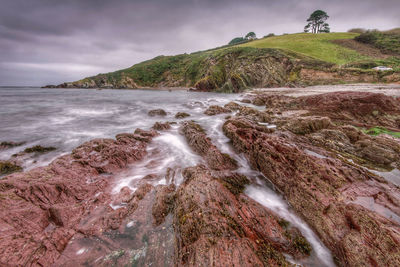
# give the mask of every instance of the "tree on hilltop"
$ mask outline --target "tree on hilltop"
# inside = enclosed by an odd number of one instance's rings
[[[256,39],[256,34],[253,32],[249,32],[245,37],[245,39],[249,40],[253,40]]]
[[[328,23],[326,23],[326,21],[329,17],[325,11],[319,10],[315,10],[310,16],[307,20],[308,24],[304,27],[304,32],[318,33],[322,33],[323,32],[328,33],[330,32],[330,28]]]
[[[246,40],[242,37],[238,37],[233,39],[229,42],[229,45],[233,45],[241,43],[245,41]]]

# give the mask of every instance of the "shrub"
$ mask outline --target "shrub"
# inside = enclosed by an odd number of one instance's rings
[[[273,33],[269,33],[269,34],[264,36],[264,38],[272,37],[276,35]]]
[[[229,45],[233,45],[241,43],[245,41],[246,41],[246,39],[242,37],[238,37],[233,39],[229,42]]]
[[[351,33],[359,33],[361,34],[366,32],[367,30],[363,28],[351,28],[353,29],[349,29],[348,32]]]

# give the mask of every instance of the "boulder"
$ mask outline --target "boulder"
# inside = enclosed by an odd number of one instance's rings
[[[182,119],[190,116],[190,114],[183,112],[178,112],[177,114],[176,112],[175,118],[180,119]]]
[[[168,114],[164,111],[166,110],[160,109],[153,109],[155,110],[150,110],[148,113],[148,115],[152,117],[157,116],[165,116]]]
[[[232,111],[228,109],[220,106],[214,105],[212,105],[203,113],[209,116],[217,115],[218,114],[229,113]]]
[[[225,103],[224,108],[228,109],[232,111],[236,111],[240,109],[241,105],[240,105],[235,102],[230,102],[226,104]]]
[[[171,124],[168,122],[163,123],[161,122],[156,122],[153,126],[152,128],[155,130],[167,130],[171,129]]]

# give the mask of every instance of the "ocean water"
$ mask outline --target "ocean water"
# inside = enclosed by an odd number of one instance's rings
[[[243,96],[236,94],[199,93],[180,90],[173,91],[157,90],[104,90],[20,88],[0,88],[0,141],[26,142],[22,146],[0,151],[0,159],[5,160],[28,147],[35,145],[54,146],[57,150],[38,156],[25,158],[23,164],[25,170],[45,165],[60,155],[71,152],[73,148],[86,141],[96,138],[113,138],[117,133],[132,132],[137,128],[150,129],[156,121],[174,121],[178,123],[168,131],[162,131],[160,136],[154,138],[148,148],[148,156],[142,161],[136,163],[119,177],[113,187],[113,192],[118,193],[122,187],[127,186],[135,190],[137,181],[147,175],[153,174],[162,178],[168,167],[177,170],[173,183],[179,185],[183,180],[180,172],[183,168],[203,163],[203,159],[191,150],[183,136],[179,132],[179,119],[173,118],[177,112],[185,112],[192,115],[186,119],[194,120],[202,126],[217,147],[224,153],[228,153],[240,163],[239,171],[255,182],[247,188],[245,193],[256,201],[277,213],[297,227],[309,241],[314,249],[309,260],[299,262],[291,261],[309,266],[334,266],[330,252],[307,225],[290,208],[282,197],[260,179],[262,174],[251,169],[245,157],[235,152],[222,131],[222,125],[227,114],[208,117],[202,113],[211,105],[223,105],[231,101],[239,101]],[[168,114],[164,117],[151,117],[147,115],[148,110],[163,108]],[[158,184],[167,184],[165,177],[152,182]],[[86,248],[80,248],[76,255],[86,253]],[[119,206],[111,206],[116,210]],[[254,107],[260,109],[264,107]]]
[[[14,88],[0,88],[0,141],[27,142],[22,146],[0,152],[0,159],[7,159],[13,154],[33,145],[54,146],[58,150],[40,156],[33,161],[23,163],[27,169],[37,166],[44,165],[61,154],[70,152],[73,148],[86,141],[96,138],[113,138],[117,133],[132,132],[137,128],[150,129],[156,121],[178,121],[173,117],[178,111],[187,112],[192,115],[191,119],[197,119],[208,105],[215,104],[224,104],[238,97],[237,95],[187,92],[182,90],[178,91],[144,90],[103,90],[69,89]],[[160,108],[165,109],[169,115],[163,117],[151,117],[146,114],[150,110]]]

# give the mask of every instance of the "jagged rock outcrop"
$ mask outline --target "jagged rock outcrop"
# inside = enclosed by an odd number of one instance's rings
[[[394,186],[387,184],[362,170],[343,163],[339,160],[333,159],[317,158],[302,151],[294,145],[296,141],[273,134],[267,134],[248,126],[244,129],[240,121],[233,119],[227,121],[224,126],[224,131],[228,137],[232,139],[234,145],[237,150],[247,155],[253,167],[261,171],[283,194],[295,210],[302,215],[318,234],[326,245],[332,250],[338,263],[349,266],[368,265],[375,263],[379,265],[394,266],[400,263],[399,250],[397,245],[400,241],[400,224],[393,221],[352,202],[359,197],[372,197],[376,194],[384,195],[384,205],[394,212],[400,208],[400,190]],[[349,188],[363,188],[349,198],[344,192]],[[376,191],[371,194],[372,187]],[[380,251],[386,251],[383,255]]]
[[[182,119],[190,116],[190,114],[183,112],[179,112],[175,114],[175,118],[180,119]]]
[[[81,219],[93,212],[96,207],[103,205],[110,200],[110,195],[107,191],[110,175],[119,173],[129,164],[141,159],[146,155],[146,145],[157,132],[139,131],[134,134],[128,133],[116,135],[116,139],[96,139],[85,143],[73,150],[71,154],[62,156],[55,160],[46,167],[40,167],[27,172],[11,174],[0,180],[0,225],[3,230],[0,242],[0,264],[6,266],[31,266],[36,265],[49,266],[59,257],[71,239],[79,230]],[[111,219],[103,228],[113,228]]]
[[[148,115],[152,117],[157,116],[166,116],[167,114],[165,110],[161,109],[153,109],[155,110],[150,110],[148,113]]]
[[[204,166],[197,166],[185,169],[184,174],[185,180],[176,193],[174,216],[174,224],[177,233],[176,266],[283,266],[291,265],[285,258],[282,253],[287,253],[296,258],[306,257],[310,252],[310,245],[296,228],[286,228],[280,224],[280,218],[270,211],[238,191],[236,195],[228,189],[239,185],[224,186],[224,183],[234,182],[237,178],[237,173],[224,178],[224,182],[220,179],[213,177],[210,171]]]
[[[203,128],[198,124],[192,121],[186,121],[181,124],[180,130],[186,138],[190,147],[197,153],[204,158],[210,168],[216,170],[233,170],[237,168],[237,164],[235,160],[228,155],[220,152],[207,136]]]
[[[216,105],[212,105],[203,113],[209,116],[211,116],[226,113],[230,113],[231,111],[230,109]]]
[[[342,124],[379,123],[395,127],[399,115],[398,111],[400,107],[396,98],[377,94],[344,92],[294,98],[265,93],[257,96],[269,109],[264,112],[270,115],[271,123],[277,123],[279,131],[273,133],[265,131],[258,125],[256,119],[246,114],[241,114],[226,121],[223,127],[224,132],[232,141],[237,151],[246,154],[253,167],[261,171],[285,197],[290,204],[308,223],[317,233],[324,243],[333,253],[337,264],[343,266],[396,266],[400,264],[399,235],[400,223],[400,189],[395,185],[359,166],[350,161],[358,157],[366,160],[374,166],[389,165],[398,166],[399,144],[396,140],[384,136],[372,137],[365,134],[355,127]],[[380,112],[373,116],[374,109]]]
[[[171,129],[171,123],[167,122],[164,123],[160,122],[156,122],[153,126],[152,128],[155,130],[159,130],[159,131],[163,130],[167,130]]]

